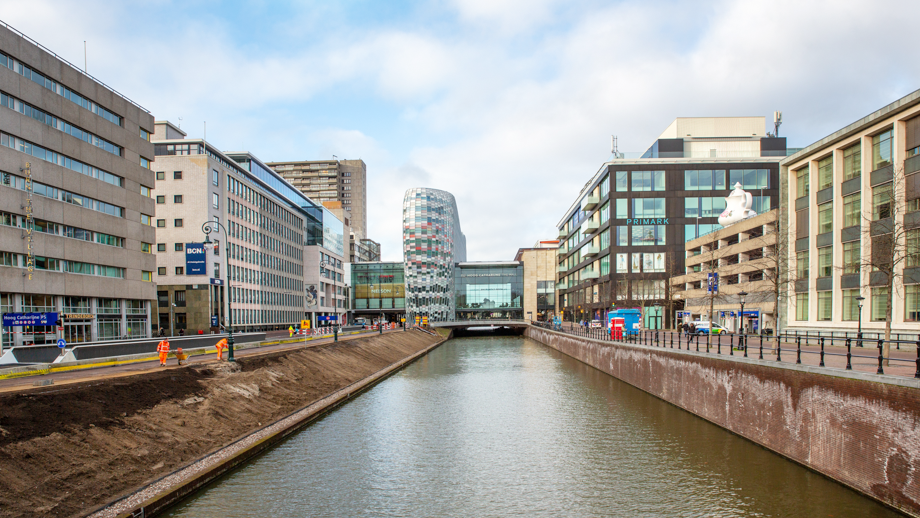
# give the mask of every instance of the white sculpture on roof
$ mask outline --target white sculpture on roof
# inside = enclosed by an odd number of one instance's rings
[[[726,227],[743,220],[756,216],[756,212],[751,209],[753,201],[751,193],[744,191],[741,187],[741,183],[736,183],[733,190],[729,196],[725,198],[726,202],[726,208],[718,218],[718,222],[724,227]]]

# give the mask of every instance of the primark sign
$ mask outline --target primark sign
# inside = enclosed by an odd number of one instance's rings
[[[651,218],[647,219],[626,219],[626,225],[665,225],[669,224],[669,218]]]

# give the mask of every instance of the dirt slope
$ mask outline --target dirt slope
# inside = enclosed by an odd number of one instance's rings
[[[416,331],[376,336],[307,349],[241,359],[236,370],[225,364],[165,370],[143,375],[0,396],[0,516],[77,516],[170,472],[246,434],[347,385],[364,378],[434,343],[439,339]]]

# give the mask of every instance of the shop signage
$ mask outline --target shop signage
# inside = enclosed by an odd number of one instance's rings
[[[386,284],[359,284],[355,286],[355,298],[401,298],[405,297],[405,289],[404,284],[394,283]]]
[[[205,248],[202,243],[186,243],[185,247],[186,271],[186,275],[206,275],[207,265],[207,256]]]
[[[58,319],[58,313],[54,312],[46,313],[7,313],[3,315],[2,322],[4,326],[49,326],[54,325]]]
[[[224,285],[224,281],[221,279],[210,278],[210,283],[211,285],[222,286]]]
[[[669,224],[669,218],[651,218],[647,219],[626,219],[626,225],[664,225]]]
[[[90,314],[64,313],[62,317],[66,320],[91,320],[94,315]]]
[[[709,293],[718,294],[719,274],[717,273],[708,273],[708,286],[707,290]]]

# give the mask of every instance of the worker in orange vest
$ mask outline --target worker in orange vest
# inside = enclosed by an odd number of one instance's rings
[[[160,341],[157,347],[157,351],[159,355],[160,365],[162,366],[166,366],[166,361],[168,354],[170,350],[170,345],[167,337],[163,339],[165,340]]]
[[[228,342],[226,338],[222,338],[224,339],[219,340],[216,345],[217,351],[217,358],[218,360],[222,360],[222,358],[223,350],[228,346]]]

